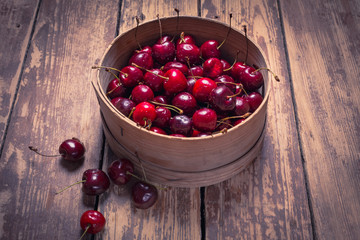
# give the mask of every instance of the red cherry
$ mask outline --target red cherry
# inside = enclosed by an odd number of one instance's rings
[[[172,36],[168,35],[163,35],[165,36],[161,36],[157,41],[156,44],[161,44],[167,42],[171,42],[173,38]]]
[[[154,44],[152,48],[152,55],[155,61],[159,62],[160,64],[164,64],[168,62],[173,60],[175,56],[175,46],[173,42],[167,41],[166,42],[158,43]]]
[[[169,100],[167,96],[162,95],[158,95],[154,97],[153,101],[161,104],[169,104]]]
[[[240,62],[236,62],[232,68],[231,71],[231,75],[235,81],[239,83],[241,80],[241,76],[244,71],[247,67],[248,66],[244,63]]]
[[[141,70],[133,66],[127,66],[122,69],[120,74],[119,75],[120,80],[123,86],[129,88],[131,88],[137,85],[143,78],[143,74]]]
[[[230,111],[234,109],[236,104],[236,97],[233,96],[233,92],[227,87],[224,85],[220,85],[222,86],[218,86],[212,91],[211,91],[209,99],[210,103],[216,108],[217,108],[222,111]]]
[[[192,95],[196,98],[197,101],[202,102],[208,102],[209,100],[209,96],[211,91],[217,87],[217,84],[212,79],[208,78],[201,78],[196,81],[193,87]]]
[[[217,58],[208,58],[203,64],[203,72],[205,77],[214,78],[218,77],[219,76],[223,73],[223,67],[221,61]]]
[[[134,54],[130,59],[128,65],[132,65],[133,63],[145,69],[149,70],[153,68],[153,59],[151,54],[144,52],[139,52],[141,53]]]
[[[101,231],[104,227],[106,223],[106,221],[102,213],[98,211],[94,210],[87,210],[89,211],[84,212],[81,217],[80,220],[80,225],[83,230],[91,234],[95,234]]]
[[[214,80],[216,82],[218,86],[225,85],[227,87],[234,93],[236,92],[236,86],[238,86],[234,84],[235,82],[233,78],[231,76],[227,75],[222,75],[218,77]]]
[[[164,84],[164,89],[170,94],[175,94],[180,92],[186,89],[187,87],[187,80],[183,73],[180,70],[176,69],[170,69],[165,73],[165,77],[168,79],[165,79]]]
[[[231,65],[225,60],[223,59],[219,60],[221,61],[223,69],[223,74],[229,75],[230,77],[231,73],[231,67],[232,69]]]
[[[108,169],[108,174],[113,183],[117,185],[123,185],[129,182],[131,178],[134,173],[134,167],[131,161],[127,159],[123,158],[112,162]]]
[[[150,46],[147,46],[143,47],[141,48],[143,49],[135,50],[133,54],[134,55],[138,53],[143,53],[141,52],[147,53],[151,55],[152,55],[152,47]]]
[[[203,59],[216,58],[220,58],[220,50],[218,49],[219,45],[219,43],[215,40],[208,40],[201,45],[200,49],[200,53]]]
[[[193,76],[202,77],[204,75],[203,70],[204,69],[200,66],[194,66],[192,67],[188,70],[188,71],[187,75],[189,76]]]
[[[153,100],[154,96],[154,94],[150,87],[146,85],[142,84],[140,84],[133,88],[131,95],[132,96],[132,100],[137,104],[141,102],[149,101]]]
[[[156,117],[156,111],[154,105],[150,103],[146,102],[142,102],[137,105],[136,106],[132,116],[134,121],[138,124],[142,126],[144,126],[148,125],[152,122],[153,122]]]
[[[241,116],[249,112],[250,110],[250,106],[247,100],[243,97],[236,97],[236,103],[234,111],[235,115]]]
[[[159,92],[163,90],[163,86],[164,78],[163,78],[159,76],[164,76],[164,72],[162,70],[158,69],[153,69],[149,72],[146,72],[144,76],[144,84],[148,85],[154,92]]]
[[[82,180],[83,180],[82,190],[85,194],[90,195],[99,195],[105,192],[110,186],[110,182],[109,178],[105,172],[99,169],[87,169],[83,174]]]
[[[178,134],[174,133],[175,134],[171,134],[168,136],[179,137],[186,137],[186,136],[182,134]]]
[[[158,193],[156,187],[148,183],[144,182],[137,182],[132,188],[132,197],[133,203],[136,208],[145,209],[149,208],[154,205],[157,200],[158,196]]]
[[[187,92],[182,92],[178,94],[172,99],[172,105],[173,105],[181,109],[185,115],[190,116],[192,116],[195,111],[197,108],[198,107],[197,102],[194,96]]]
[[[181,134],[187,136],[190,134],[192,127],[192,122],[191,118],[185,115],[176,115],[170,119],[169,124],[171,132],[177,134]]]
[[[186,43],[189,44],[195,44],[195,38],[194,40],[193,36],[189,35],[185,35],[183,31],[180,35],[180,37],[177,41],[177,44],[175,45],[180,46],[178,45]]]
[[[188,68],[185,64],[178,62],[169,62],[167,63],[166,63],[163,69],[164,72],[166,72],[171,69],[177,69],[181,71],[185,76],[188,74]]]
[[[125,97],[123,96],[127,95],[127,88],[126,88],[120,83],[119,79],[116,78],[109,82],[109,83],[106,90],[106,93],[109,98],[112,99],[116,97]]]
[[[255,70],[253,67],[249,66],[245,68],[245,69],[241,75],[241,79],[240,80],[246,90],[250,91],[254,91],[258,89],[263,86],[264,82],[263,76],[262,76],[261,72]]]
[[[194,114],[192,118],[193,120],[193,126],[198,130],[204,132],[211,132],[215,130],[217,123],[217,115],[215,111],[209,108],[204,108],[197,110]]]
[[[155,126],[151,126],[149,130],[155,133],[162,134],[163,135],[167,135],[166,131],[161,128]]]
[[[156,107],[156,117],[154,121],[153,120],[153,125],[158,126],[156,127],[164,128],[168,127],[169,121],[171,117],[171,112],[168,108],[159,106],[161,107]]]
[[[259,107],[263,100],[263,98],[261,94],[257,92],[253,92],[244,97],[250,106],[250,112],[253,112]]]
[[[71,138],[73,139],[70,139],[63,141],[59,147],[59,152],[63,159],[69,161],[77,161],[83,158],[84,157],[85,149],[84,145],[80,142],[80,140],[76,138]]]
[[[184,43],[185,44],[180,44],[177,48],[176,53],[176,57],[177,61],[184,63],[190,62],[188,63],[191,65],[193,65],[199,63],[200,59],[200,51],[198,47],[194,44],[190,44]]]
[[[129,116],[133,109],[136,105],[133,101],[127,98],[119,97],[112,99],[111,102],[120,112],[126,116]]]

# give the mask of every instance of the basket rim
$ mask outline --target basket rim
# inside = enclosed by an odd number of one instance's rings
[[[216,138],[226,135],[226,133],[217,132],[208,136],[200,137],[176,137],[168,135],[158,134],[138,125],[133,121],[120,112],[111,102],[104,91],[101,85],[100,78],[100,71],[101,70],[97,69],[96,80],[95,82],[93,77],[91,81],[98,99],[100,97],[102,101],[106,104],[113,113],[122,119],[126,122],[134,127],[139,128],[140,130],[158,137],[167,138],[170,140],[181,141],[200,141],[205,139],[209,139]],[[234,131],[244,125],[251,121],[259,111],[266,106],[272,87],[271,80],[272,82],[272,75],[267,71],[268,79],[267,77],[266,87],[264,83],[265,92],[262,103],[260,105],[247,119],[247,120],[227,130],[227,132]],[[231,26],[229,24],[212,19],[195,16],[173,16],[169,17],[164,17],[160,18],[161,21],[165,20],[182,19],[192,19],[198,21],[202,21],[209,22],[223,26],[227,27]],[[105,50],[103,55],[100,61],[100,65],[102,65],[109,51],[116,42],[123,36],[134,30],[136,28],[130,28],[122,33],[115,37]],[[268,61],[265,57],[266,56],[258,44],[251,39],[247,36],[248,41],[255,46],[260,53],[264,61],[267,68],[270,68]],[[139,24],[139,27],[145,25],[152,24],[158,21],[158,19],[153,19]],[[245,37],[243,33],[237,29],[232,27],[232,30],[237,32]]]

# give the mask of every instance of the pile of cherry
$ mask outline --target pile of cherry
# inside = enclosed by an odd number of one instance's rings
[[[134,173],[134,167],[131,161],[123,158],[113,161],[107,169],[107,173],[99,169],[89,169],[83,172],[82,179],[79,181],[55,193],[59,194],[67,189],[77,184],[82,184],[82,190],[85,195],[96,196],[103,194],[110,188],[111,182],[116,185],[122,186],[128,183],[133,176],[137,179],[131,189],[131,193],[133,205],[137,208],[142,209],[147,209],[154,205],[158,197],[158,192],[156,187],[145,180],[143,180]],[[74,162],[72,163],[83,161],[85,153],[85,148],[83,143],[77,138],[64,140],[59,147],[59,155],[48,155],[40,153],[36,148],[29,146],[30,150],[31,150],[42,156],[49,157],[56,157],[61,156],[65,161]],[[80,225],[84,232],[80,239],[87,233],[95,234],[99,232],[104,228],[106,221],[102,213],[96,210],[88,210],[83,213],[80,219]]]
[[[207,136],[219,132],[224,132],[228,129],[242,122],[258,108],[264,97],[257,91],[265,84],[260,70],[236,60],[232,65],[221,57],[220,49],[226,39],[220,44],[215,40],[208,40],[198,47],[193,36],[182,33],[178,39],[168,35],[161,36],[154,45],[142,47],[134,51],[127,65],[120,69],[106,66],[93,66],[94,69],[101,68],[113,75],[113,79],[107,85],[106,93],[114,106],[123,114],[131,119],[137,124],[159,134],[164,134],[181,137],[192,137]]]

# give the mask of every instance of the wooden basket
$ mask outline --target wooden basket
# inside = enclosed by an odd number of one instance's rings
[[[148,180],[156,183],[180,187],[195,187],[211,185],[225,180],[238,173],[254,160],[261,150],[263,139],[267,105],[270,88],[269,80],[271,75],[263,71],[264,81],[264,86],[261,90],[264,97],[262,104],[246,121],[230,129],[225,133],[219,133],[211,136],[198,138],[192,137],[187,138],[167,136],[154,133],[136,125],[133,121],[127,118],[112,105],[104,90],[109,82],[113,77],[105,71],[98,71],[96,80],[92,82],[99,102],[104,130],[107,141],[113,152],[120,157],[125,157],[131,160],[140,173],[144,170]],[[163,34],[178,35],[182,32],[193,35],[196,40],[198,47],[207,40],[213,39],[221,42],[225,37],[229,29],[228,25],[212,20],[195,17],[171,17],[161,19]],[[134,49],[139,48],[135,38],[135,29],[131,29],[115,38],[106,51],[99,65],[114,67],[120,69],[126,65]],[[225,44],[221,47],[222,57],[232,63],[236,57],[236,51],[240,51],[239,57],[246,55],[246,37],[240,32],[232,28]],[[157,19],[138,26],[137,39],[142,46],[154,44],[159,37],[159,25]],[[266,62],[259,48],[252,41],[248,39],[248,55],[247,64],[256,66],[267,67]]]

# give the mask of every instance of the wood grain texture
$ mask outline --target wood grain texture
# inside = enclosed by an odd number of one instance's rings
[[[360,1],[355,1],[280,1],[281,5],[290,64],[302,147],[315,222],[316,235],[318,239],[360,239],[360,194],[359,190],[360,180],[360,87],[359,83],[360,75],[359,65],[360,59]],[[298,14],[289,14],[296,11]]]
[[[206,188],[205,195],[205,207],[206,239],[312,239],[312,229],[303,169],[297,133],[288,72],[280,21],[278,14],[278,7],[276,1],[228,1],[204,0],[201,6],[201,16],[218,19],[229,23],[229,13],[233,14],[233,27],[242,30],[242,25],[247,25],[249,37],[256,42],[264,53],[270,67],[281,79],[279,83],[273,80],[268,106],[268,112],[264,144],[261,155],[243,172],[227,181]],[[244,55],[239,58],[244,60]]]
[[[94,197],[83,196],[80,184],[59,195],[54,196],[55,191],[81,179],[83,171],[90,168],[98,168],[103,141],[99,111],[97,107],[97,101],[89,80],[91,65],[98,60],[115,34],[118,1],[93,1],[42,1],[40,7],[33,37],[26,60],[16,102],[9,126],[0,163],[0,239],[78,239],[82,232],[79,226],[80,215],[86,210],[94,208]],[[87,150],[84,163],[76,164],[69,164],[57,158],[49,159],[36,155],[27,148],[32,144],[45,153],[56,153],[61,142],[70,137],[77,137],[83,141]],[[28,16],[28,21],[34,21],[25,8],[24,17]],[[24,36],[18,35],[13,41],[21,42]]]
[[[201,239],[200,212],[200,192],[198,188],[189,189],[181,188],[169,188],[165,191],[160,189],[158,202],[151,208],[147,210],[138,210],[132,206],[129,190],[132,184],[130,184],[125,188],[112,187],[112,191],[108,198],[99,202],[99,209],[108,220],[106,227],[106,231],[96,236],[97,239],[188,239]],[[135,15],[140,18],[141,22],[155,19],[158,13],[160,17],[167,16],[176,16],[175,7],[181,10],[180,14],[195,16],[197,15],[197,8],[193,3],[191,7],[188,1],[123,1],[121,9],[120,33],[136,26]],[[107,151],[104,160],[104,164],[103,168],[105,169],[116,159],[111,151]],[[159,31],[159,29],[154,29],[154,31]]]
[[[5,133],[12,106],[16,93],[16,91],[23,64],[23,61],[31,34],[32,26],[36,13],[38,1],[25,1],[19,0],[17,1],[7,0],[5,1],[1,1],[0,6],[0,62],[2,63],[0,66],[0,146],[2,146]]]

